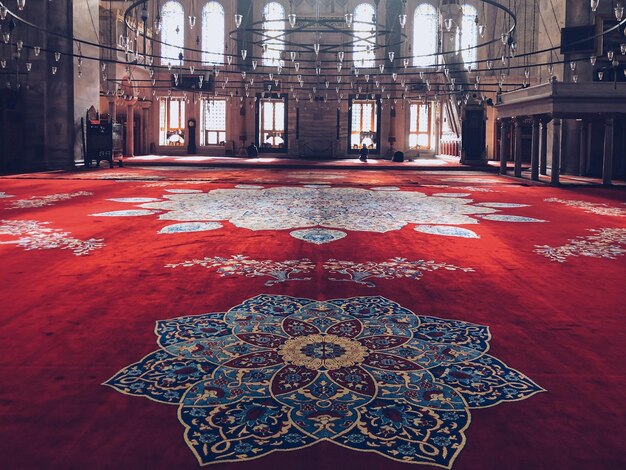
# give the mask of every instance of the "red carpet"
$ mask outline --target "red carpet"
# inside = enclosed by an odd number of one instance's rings
[[[580,188],[576,190],[524,185],[492,174],[452,171],[396,171],[163,168],[132,167],[70,173],[55,172],[0,178],[0,254],[2,265],[0,432],[3,468],[196,468],[222,454],[248,463],[216,463],[216,468],[412,468],[408,462],[425,463],[432,453],[449,452],[429,461],[456,469],[607,469],[626,467],[623,440],[626,420],[624,359],[626,355],[624,320],[626,265],[626,191],[618,189]],[[335,319],[350,314],[362,333],[331,333],[318,326],[337,357],[351,350],[353,362],[318,368],[322,376],[350,391],[349,379],[332,372],[362,365],[377,385],[329,401],[344,404],[334,422],[346,423],[344,434],[336,433],[324,412],[315,416],[322,429],[306,428],[312,417],[289,420],[279,413],[263,422],[258,411],[243,412],[259,436],[252,444],[231,436],[231,448],[211,452],[210,430],[202,427],[204,410],[217,410],[216,404],[179,404],[193,395],[190,386],[215,376],[215,358],[200,376],[180,368],[177,378],[130,366],[194,333],[211,342],[234,332],[212,330],[196,317],[213,312],[211,325],[238,325],[241,319],[222,314],[264,293],[273,309],[287,297],[325,301],[337,298]],[[385,354],[401,357],[400,344],[381,347],[366,338],[384,336],[386,318],[372,319],[367,301],[400,320],[390,341],[420,340],[434,349],[423,357],[403,356],[406,383],[393,391],[373,363]],[[427,372],[445,405],[429,408],[435,414],[403,408],[402,422],[395,407],[419,400],[406,393],[428,388],[416,376]],[[302,340],[276,331],[275,363],[263,366],[283,375],[302,358],[288,349]],[[463,372],[436,352],[441,343],[450,345],[453,354],[470,354],[471,368]],[[494,358],[484,366],[495,370],[489,397],[484,374],[469,380],[480,358]],[[155,336],[156,322],[190,316],[188,331],[175,321]],[[137,373],[145,373],[144,388],[130,389]],[[218,370],[248,370],[238,362],[225,363]],[[288,408],[282,391],[275,388],[271,397]],[[224,343],[210,354],[236,354]],[[256,311],[252,301],[230,315]],[[269,413],[276,402],[252,401]],[[430,436],[410,434],[428,428],[437,430]],[[298,319],[295,307],[279,317]],[[242,396],[270,395],[248,389]],[[200,434],[185,438],[186,427]],[[224,424],[237,419],[224,413]]]

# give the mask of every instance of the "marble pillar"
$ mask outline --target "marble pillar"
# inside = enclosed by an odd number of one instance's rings
[[[579,176],[584,176],[586,172],[586,167],[588,159],[587,149],[588,147],[587,143],[588,131],[588,122],[583,119],[580,123],[580,137],[579,142],[580,146],[579,151],[579,159],[578,172],[577,172]]]
[[[540,159],[539,168],[539,173],[542,175],[547,175],[547,128],[548,122],[545,118],[541,118],[539,124],[539,139],[540,137],[539,150]]]
[[[76,57],[72,59],[68,57],[64,59],[72,62],[73,71],[72,94],[73,122],[74,134],[73,138],[74,156],[74,163],[83,161],[83,133],[81,127],[81,121],[85,116],[88,109],[93,105],[100,113],[108,111],[100,109],[100,63],[96,60],[90,60]],[[94,14],[96,19],[99,17],[99,0],[71,1],[73,18],[72,24],[73,36],[92,43],[98,43],[99,37],[99,21],[92,22],[84,19]],[[79,56],[83,55],[87,57],[99,57],[100,51],[98,47],[85,42],[81,44],[74,42],[72,46],[74,54]]]
[[[108,113],[110,117],[113,122],[116,122],[117,118],[116,113],[117,115],[117,107],[116,98],[114,97],[109,97],[108,100]]]
[[[604,139],[604,152],[602,172],[602,181],[604,185],[610,185],[612,181],[613,146],[614,126],[614,117],[610,117],[605,120]]]
[[[522,118],[515,118],[514,121],[514,177],[521,177],[522,169],[522,122],[523,122]]]
[[[130,104],[127,104],[126,127],[126,136],[125,157],[130,157],[134,156],[134,103]]]
[[[535,181],[539,181],[539,147],[540,149],[539,131],[540,119],[536,116],[534,116],[532,122],[532,131],[531,154],[531,180]]]
[[[505,119],[501,119],[500,126],[501,126],[500,153],[500,174],[506,175],[507,171],[507,164],[509,144],[509,138],[508,134],[509,130],[509,121]]]
[[[149,110],[151,106],[151,102],[142,102],[141,105],[142,114],[141,121],[141,129],[142,133],[141,140],[141,153],[145,155],[150,152],[148,139],[149,131]]]
[[[552,123],[553,136],[552,140],[551,165],[551,185],[558,185],[559,183],[560,164],[561,156],[562,122],[561,118],[553,118]]]

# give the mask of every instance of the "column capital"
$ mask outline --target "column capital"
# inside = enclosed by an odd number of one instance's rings
[[[540,124],[544,126],[548,124],[552,119],[552,117],[548,115],[538,115]]]
[[[124,97],[117,97],[115,101],[117,106],[123,106],[132,107],[137,103],[137,99],[133,98],[129,99],[125,99]]]

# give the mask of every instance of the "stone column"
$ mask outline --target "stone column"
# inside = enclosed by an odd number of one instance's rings
[[[520,178],[522,171],[522,118],[515,118],[514,121],[514,127],[515,131],[514,138],[514,176]]]
[[[434,144],[435,151],[435,155],[439,155],[441,150],[441,145],[440,147],[441,139],[441,115],[443,114],[441,108],[441,104],[437,104],[435,108],[436,112],[435,113],[435,122],[434,126],[435,130],[435,146]]]
[[[584,174],[587,175],[589,174],[592,152],[593,134],[594,122],[590,120],[587,125],[587,145],[586,152],[587,158],[586,165],[584,170]]]
[[[99,61],[78,59],[78,57],[63,57],[62,61],[72,61],[74,71],[73,80],[66,80],[60,77],[56,78],[72,91],[69,101],[69,107],[73,107],[74,133],[74,162],[83,161],[83,134],[81,130],[81,119],[85,118],[86,111],[93,105],[100,113],[105,112],[100,107],[100,66]],[[67,19],[71,29],[70,37],[80,38],[91,43],[97,43],[100,34],[98,16],[100,0],[84,0],[80,1],[67,2],[68,9],[72,16]],[[79,44],[75,42],[67,45],[76,56],[84,54],[88,57],[98,57],[100,53],[98,47],[87,43]],[[63,11],[62,2],[31,2],[35,3],[48,3],[55,6],[49,8],[50,12],[54,11],[59,13]],[[93,22],[82,20],[88,16],[92,10],[96,15],[96,21]],[[51,31],[62,32],[47,24],[46,27],[51,27]],[[29,1],[26,8],[32,8]],[[39,19],[34,21],[39,25]],[[60,67],[59,73],[63,72]]]
[[[561,119],[561,144],[559,174],[565,174],[567,173],[570,160],[573,160],[572,154],[575,153],[575,139],[572,138],[577,135],[578,129],[578,122],[571,119]],[[571,138],[572,142],[568,142]],[[574,145],[567,145],[569,144],[574,144]]]
[[[396,112],[394,108],[391,107],[389,117],[389,130],[388,141],[390,146],[385,156],[390,160],[394,159],[393,158],[393,154],[395,153],[394,144],[396,140],[395,133]]]
[[[109,97],[108,100],[108,113],[113,123],[114,122],[116,121],[116,115],[117,111],[116,98],[114,97]]]
[[[500,153],[500,174],[506,175],[507,171],[507,163],[509,143],[508,134],[509,127],[509,123],[507,119],[502,119],[500,124],[501,128]]]
[[[540,122],[538,117],[534,115],[532,122],[532,132],[531,155],[531,180],[535,181],[539,181],[539,148],[540,144],[539,137],[539,126]]]
[[[240,147],[237,153],[240,156],[247,156],[247,140],[249,140],[247,135],[246,116],[246,109],[245,104],[239,108],[239,114],[240,112],[239,133]]]
[[[583,119],[580,123],[580,140],[579,157],[579,161],[578,176],[584,176],[586,171],[586,164],[588,156],[587,153],[587,137],[588,133],[587,128],[589,123]]]
[[[126,117],[126,140],[125,157],[132,157],[134,153],[134,103],[127,104]]]
[[[553,132],[551,159],[551,185],[559,185],[559,179],[561,144],[562,137],[561,132],[561,126],[562,122],[561,118],[553,118],[552,122]]]
[[[603,170],[602,175],[603,185],[611,185],[612,179],[613,148],[614,122],[614,117],[609,117],[605,120],[604,139],[604,149]]]
[[[149,144],[148,140],[149,130],[149,116],[148,112],[151,106],[151,102],[141,102],[142,116],[142,123],[141,121],[142,129],[142,140],[141,138],[142,146],[142,154],[147,155],[149,152]]]
[[[539,128],[540,139],[539,150],[540,160],[540,164],[539,173],[542,175],[547,175],[547,127],[548,121],[544,118],[542,118],[539,123],[540,129]]]

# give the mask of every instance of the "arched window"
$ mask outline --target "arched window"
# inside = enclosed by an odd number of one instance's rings
[[[476,21],[477,11],[475,7],[471,5],[465,4],[462,8],[463,15],[462,19],[460,45],[462,50],[462,57],[466,67],[471,64],[475,63],[477,59],[477,51],[476,47],[478,38],[478,26]],[[463,50],[469,47],[473,49]]]
[[[422,3],[415,9],[413,25],[413,54],[414,52],[413,65],[416,67],[428,67],[436,64],[438,56],[432,55],[437,53],[438,37],[438,16],[436,8],[432,4],[426,3]]]
[[[161,35],[161,61],[164,65],[169,63],[173,65],[179,62],[179,54],[184,46],[184,36],[185,22],[183,6],[177,1],[171,0],[164,3],[161,9],[162,26]]]
[[[218,1],[211,1],[206,3],[202,10],[202,65],[222,65],[225,46],[225,31],[224,8]]]
[[[285,11],[282,5],[277,2],[271,2],[266,4],[263,13],[264,17],[263,28],[265,37],[269,38],[265,42],[267,48],[263,54],[263,65],[268,66],[275,66],[279,64],[281,52],[284,50],[284,44],[282,40],[285,26]]]
[[[375,66],[375,54],[374,50],[375,44],[375,9],[370,3],[361,3],[355,9],[353,17],[353,30],[355,34],[355,40],[353,46],[353,59],[355,67],[371,68]]]

